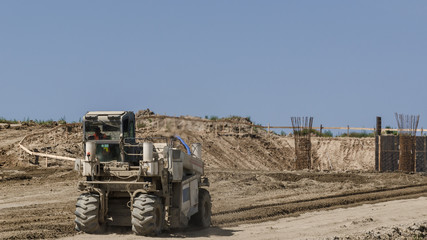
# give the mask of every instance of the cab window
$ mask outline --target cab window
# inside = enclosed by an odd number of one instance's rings
[[[123,119],[123,132],[124,138],[128,138],[130,137],[129,132],[129,119],[125,119],[124,121]]]
[[[134,123],[132,120],[130,123],[129,130],[130,139],[131,138],[135,138],[135,134]]]

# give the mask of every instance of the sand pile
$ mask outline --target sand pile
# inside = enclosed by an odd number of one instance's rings
[[[233,123],[227,122],[208,121],[200,118],[190,118],[186,117],[176,118],[156,118],[138,118],[138,137],[144,137],[162,135],[180,135],[189,143],[202,143],[203,149],[203,157],[208,167],[217,168],[255,169],[262,170],[292,170],[295,165],[295,143],[293,137],[277,135],[272,133],[268,134],[265,130],[248,125],[244,122]],[[312,137],[312,149],[313,169],[318,170],[346,171],[351,170],[374,171],[375,142],[373,138],[356,138],[338,137],[334,138]]]
[[[138,138],[153,136],[167,136],[180,135],[188,144],[195,143],[201,143],[203,148],[203,158],[207,167],[212,168],[259,170],[292,170],[295,166],[295,150],[293,137],[279,135],[272,133],[268,134],[265,130],[251,125],[250,121],[246,118],[227,119],[223,121],[213,121],[196,117],[172,117],[158,116],[148,110],[138,112],[136,134]],[[6,139],[0,147],[0,158],[5,157],[19,159],[18,143],[25,135],[30,134],[23,143],[30,151],[77,158],[83,158],[82,131],[82,125],[76,124],[53,126],[52,128],[28,127],[24,129],[15,129],[1,130],[5,133],[9,132],[10,137],[5,135]],[[330,138],[312,137],[312,165],[314,170],[343,171],[355,170],[368,171],[374,170],[374,159],[375,147],[373,138],[350,138],[344,137]],[[52,161],[58,164],[62,161]]]

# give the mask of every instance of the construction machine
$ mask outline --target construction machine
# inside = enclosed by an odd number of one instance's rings
[[[134,233],[141,235],[156,235],[165,229],[186,227],[191,222],[202,227],[209,227],[211,223],[211,199],[208,191],[209,181],[204,175],[204,164],[201,158],[201,144],[192,144],[190,148],[179,136],[167,137],[156,137],[141,139],[135,138],[135,114],[130,111],[94,111],[86,114],[83,118],[83,143],[85,158],[82,162],[82,174],[86,180],[79,182],[79,190],[84,192],[78,197],[75,214],[76,230],[88,233],[95,233],[102,232],[106,226],[131,226]]]

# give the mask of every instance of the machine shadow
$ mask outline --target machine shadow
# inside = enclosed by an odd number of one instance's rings
[[[206,237],[215,236],[226,237],[233,236],[233,235],[240,230],[236,230],[226,229],[214,226],[207,228],[189,227],[185,229],[172,230],[165,232],[158,236],[159,237],[172,238],[189,238]]]
[[[183,229],[176,229],[164,231],[155,238],[189,238],[208,237],[213,236],[228,237],[232,236],[237,232],[239,232],[239,230],[224,229],[220,227],[213,226],[208,228],[190,227]],[[104,233],[98,235],[107,235],[115,233],[116,234],[130,235],[134,235],[130,227],[108,227]]]

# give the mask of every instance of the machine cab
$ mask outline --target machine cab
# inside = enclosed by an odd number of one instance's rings
[[[122,162],[127,160],[120,150],[120,145],[121,141],[128,143],[134,142],[135,134],[135,116],[133,112],[127,111],[93,111],[86,114],[83,119],[83,139],[86,156],[96,157],[101,162],[108,162],[113,161]]]

